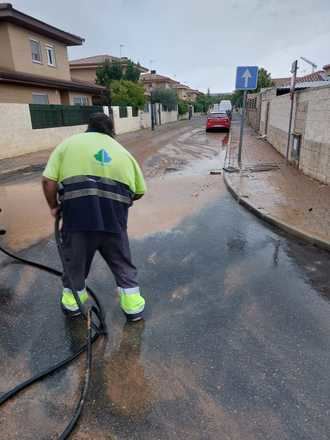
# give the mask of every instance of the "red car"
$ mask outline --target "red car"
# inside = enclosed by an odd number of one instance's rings
[[[231,120],[229,115],[225,112],[219,112],[215,113],[209,113],[207,117],[206,130],[207,131],[214,129],[224,128],[228,130],[230,129]]]

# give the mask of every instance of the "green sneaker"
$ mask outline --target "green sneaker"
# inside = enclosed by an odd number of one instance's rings
[[[66,316],[73,317],[81,315],[81,312],[72,292],[72,290],[67,288],[64,288],[62,293],[61,306],[63,312]],[[82,304],[83,304],[87,302],[89,298],[88,293],[86,289],[82,289],[84,290],[78,291],[78,293],[79,297]]]
[[[118,292],[120,296],[120,306],[127,319],[128,322],[135,322],[140,321],[143,317],[143,311],[145,307],[145,299],[141,296],[139,287],[128,288],[124,288],[118,287]]]

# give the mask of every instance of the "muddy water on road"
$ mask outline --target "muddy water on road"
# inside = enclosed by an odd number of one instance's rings
[[[146,161],[144,168],[145,174],[150,177],[148,181],[148,192],[144,198],[135,204],[130,213],[129,228],[129,234],[135,238],[140,238],[155,233],[169,230],[177,225],[186,217],[195,213],[208,203],[215,199],[224,189],[221,174],[210,175],[210,170],[217,170],[221,171],[223,164],[228,135],[224,133],[214,133],[206,134],[205,130],[196,128],[189,133],[182,134],[176,141],[167,145],[155,156]]]
[[[222,179],[220,175],[209,176],[209,170],[222,167],[226,133],[214,133],[206,134],[204,129],[192,126],[184,127],[180,126],[177,130],[170,129],[165,143],[167,131],[162,130],[149,139],[149,133],[144,134],[148,139],[138,136],[136,150],[130,148],[142,166],[147,179],[148,189],[147,195],[133,207],[130,213],[129,232],[133,237],[139,237],[169,229],[179,223],[185,217],[201,209],[205,204],[214,199],[222,187]],[[0,186],[0,199],[3,212],[0,218],[1,226],[8,230],[3,243],[12,249],[17,250],[25,248],[52,234],[53,230],[53,220],[50,216],[48,208],[42,194],[39,176],[33,174],[24,176],[19,179],[15,178]],[[151,142],[154,146],[158,142],[161,147],[156,151],[150,143],[150,154],[146,155],[146,145]],[[139,149],[144,142],[143,151]]]
[[[0,218],[1,224],[7,231],[4,241],[4,244],[15,250],[24,248],[51,234],[53,229],[53,222],[51,218],[45,201],[42,194],[41,188],[40,179],[33,176],[17,183],[11,182],[0,186],[0,195],[1,207],[3,211]]]

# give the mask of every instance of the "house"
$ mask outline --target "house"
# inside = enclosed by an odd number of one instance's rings
[[[145,95],[149,95],[152,90],[164,88],[167,89],[174,89],[176,85],[180,83],[166,76],[161,75],[157,74],[155,70],[151,70],[153,71],[147,73],[141,74],[140,79],[140,81],[143,85],[145,89]]]
[[[111,55],[106,54],[104,55],[99,55],[73,60],[69,62],[71,73],[72,78],[80,80],[89,81],[95,83],[96,79],[96,72],[97,68],[102,66],[108,60],[110,63],[115,62],[121,63],[124,72],[127,67],[128,61],[129,61],[127,57],[118,58]],[[149,70],[144,67],[138,64],[133,65],[139,69],[141,73],[147,72]]]
[[[202,93],[197,90],[192,89],[188,86],[179,83],[175,85],[172,87],[176,90],[178,99],[189,102],[195,102],[197,98],[197,97]]]
[[[105,91],[105,87],[97,86],[90,82],[74,80],[71,79],[67,50],[68,46],[81,46],[85,39],[59,29],[14,9],[10,3],[0,3],[0,102],[13,103],[19,103],[85,105],[92,104],[93,96],[99,96]]]
[[[330,65],[325,65],[322,70],[317,71],[303,76],[297,76],[296,81],[296,88],[313,87],[325,85],[330,81]],[[291,77],[285,77],[283,78],[276,78],[272,79],[274,87],[281,89],[285,89],[290,88],[291,81]]]

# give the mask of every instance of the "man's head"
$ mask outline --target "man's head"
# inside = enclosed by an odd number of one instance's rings
[[[112,118],[108,117],[106,114],[99,112],[97,113],[93,113],[90,117],[88,125],[87,132],[96,132],[108,135],[112,137],[114,136],[114,128]]]

